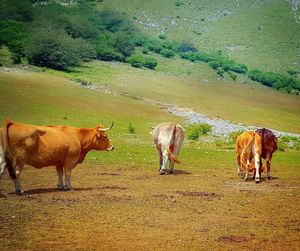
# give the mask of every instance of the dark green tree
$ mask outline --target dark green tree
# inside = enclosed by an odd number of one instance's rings
[[[93,48],[82,39],[74,39],[67,35],[65,31],[55,29],[51,27],[44,27],[42,28],[37,28],[32,31],[31,37],[28,43],[25,48],[25,52],[28,59],[30,63],[35,65],[48,67],[61,70],[65,69],[70,66],[75,66],[80,64],[84,60],[88,60],[94,57],[96,53]]]

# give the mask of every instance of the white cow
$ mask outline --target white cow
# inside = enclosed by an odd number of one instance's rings
[[[180,125],[173,122],[165,122],[158,125],[153,129],[152,134],[153,139],[156,147],[157,152],[159,156],[159,174],[165,174],[166,166],[169,159],[169,163],[170,173],[174,173],[174,162],[180,163],[176,158],[180,151],[182,144],[184,140],[184,129]]]

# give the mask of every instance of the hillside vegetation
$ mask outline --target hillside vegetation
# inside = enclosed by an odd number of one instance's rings
[[[178,41],[189,41],[195,44],[199,48],[209,52],[220,50],[234,59],[245,64],[250,68],[259,68],[265,71],[285,71],[291,68],[300,71],[300,66],[299,62],[300,44],[299,40],[300,34],[300,14],[299,1],[269,0],[260,1],[254,0],[217,0],[211,1],[199,0],[179,1],[181,0],[165,1],[154,0],[152,1],[137,1],[123,0],[121,5],[119,0],[113,0],[109,1],[104,1],[100,4],[115,10],[121,11],[134,18],[136,24],[145,32],[157,37],[161,34],[164,34],[166,38]]]
[[[144,3],[122,1],[122,5],[117,1],[73,1],[72,4],[62,5],[63,1],[31,1],[22,1],[14,0],[1,2],[0,22],[1,46],[6,45],[12,53],[13,63],[20,63],[24,57],[32,64],[62,70],[66,70],[71,66],[79,65],[83,62],[95,59],[107,61],[119,61],[129,63],[134,67],[140,68],[144,67],[154,70],[158,64],[155,55],[159,54],[167,58],[174,58],[178,57],[195,62],[204,62],[214,69],[220,78],[226,77],[235,81],[244,75],[252,80],[273,88],[293,94],[299,94],[300,88],[298,55],[291,57],[291,53],[297,54],[299,47],[299,42],[296,38],[299,33],[298,24],[288,14],[284,15],[282,24],[291,26],[290,33],[283,34],[276,34],[287,29],[282,25],[274,26],[276,13],[286,13],[287,10],[280,1],[270,4],[263,5],[259,2],[251,3],[254,7],[241,1],[216,1],[212,3],[192,1],[186,2],[172,1],[162,4],[161,0]],[[276,67],[272,64],[267,64],[261,60],[267,58],[260,51],[266,44],[267,39],[273,41],[276,52],[269,48],[267,52],[271,62],[275,62],[274,57],[280,58],[280,65],[285,65],[288,61],[281,58],[288,58],[289,62],[286,67]],[[267,19],[264,29],[260,26],[255,30],[248,23],[255,23],[247,20],[249,14],[245,16],[245,9],[249,13],[249,7],[252,12]],[[243,31],[247,31],[247,36],[252,37],[249,42],[252,46],[245,42],[245,35]],[[228,27],[236,27],[233,34]],[[259,25],[262,19],[257,19],[255,25]],[[276,46],[284,52],[279,55]],[[217,39],[220,43],[214,43],[211,38]],[[249,54],[253,55],[255,64],[251,60]],[[219,36],[224,33],[228,34],[221,39]],[[236,55],[228,52],[240,51]],[[247,53],[249,60],[244,60]],[[267,11],[273,14],[268,16]],[[287,46],[285,40],[289,40]]]

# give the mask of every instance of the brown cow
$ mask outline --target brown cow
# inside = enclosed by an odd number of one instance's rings
[[[109,129],[102,126],[97,126],[94,128],[78,128],[67,126],[40,126],[17,123],[6,120],[3,125],[1,135],[2,143],[0,146],[0,168],[0,177],[4,170],[4,159],[10,175],[14,182],[17,195],[22,193],[19,180],[19,175],[25,164],[31,165],[36,168],[41,168],[47,166],[55,166],[58,174],[58,189],[62,189],[71,190],[70,178],[72,169],[79,163],[83,161],[87,153],[92,150],[113,150],[113,146],[106,135],[106,131],[112,128],[113,123]],[[63,171],[65,174],[65,186],[63,186]]]
[[[272,131],[264,128],[260,129],[257,129],[255,132],[259,134],[261,137],[262,149],[262,153],[261,158],[265,159],[267,163],[267,175],[268,179],[272,179],[270,172],[271,162],[273,153],[277,150],[277,144],[278,138],[274,135]]]
[[[170,173],[174,173],[174,162],[180,163],[176,157],[180,153],[181,146],[184,140],[184,129],[178,124],[171,122],[166,122],[158,125],[153,129],[152,134],[153,140],[155,144],[157,152],[159,156],[159,173],[164,175],[168,159],[170,163],[169,167],[170,169]]]
[[[236,141],[236,159],[238,166],[238,174],[241,174],[241,170],[245,170],[245,174],[244,178],[245,182],[248,178],[248,176],[250,168],[250,164],[253,157],[254,157],[255,173],[255,180],[257,184],[260,180],[260,162],[262,150],[261,143],[261,138],[258,134],[253,131],[248,131],[243,133],[239,136],[238,137]]]

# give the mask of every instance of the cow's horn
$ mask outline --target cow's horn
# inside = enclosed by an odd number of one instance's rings
[[[275,136],[277,139],[281,137],[282,135],[281,133],[279,136]]]
[[[112,128],[114,124],[114,120],[109,128],[100,128],[97,130],[102,131],[107,131],[111,129],[112,129]]]

